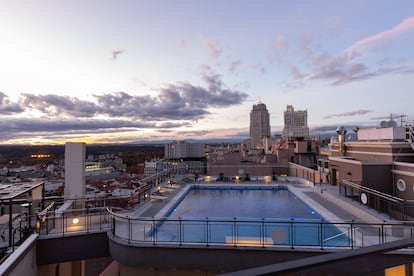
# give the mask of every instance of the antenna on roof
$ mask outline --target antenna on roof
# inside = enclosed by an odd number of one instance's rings
[[[400,123],[402,128],[403,124],[404,123],[407,121],[403,120],[404,117],[406,117],[408,116],[404,114],[400,114],[402,115],[396,116],[400,118]]]
[[[400,118],[400,123],[402,128],[404,122],[406,121],[402,119],[405,117],[407,117],[407,115],[403,114],[399,114],[389,113],[391,114],[387,117],[377,117],[372,119],[385,119],[389,118],[390,119],[389,121],[385,121],[385,120],[380,122],[380,126],[383,128],[388,127],[397,127],[398,125],[396,121],[394,119]]]

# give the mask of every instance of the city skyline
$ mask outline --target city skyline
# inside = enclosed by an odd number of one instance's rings
[[[261,102],[267,105],[273,133],[283,129],[283,112],[289,104],[300,110],[307,110],[309,130],[334,130],[338,125],[379,126],[381,120],[413,121],[412,100],[414,80],[414,2],[408,1],[241,1],[121,1],[8,1],[0,0],[0,34],[3,41],[0,46],[0,144],[17,143],[62,144],[68,141],[80,141],[88,143],[125,142],[154,139],[181,139],[249,136],[249,113],[253,104]]]

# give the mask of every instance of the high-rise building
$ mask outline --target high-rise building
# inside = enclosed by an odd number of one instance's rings
[[[309,130],[307,122],[307,110],[295,111],[292,105],[287,105],[286,111],[284,113],[284,121],[283,138],[288,139],[295,138],[293,139],[307,138],[309,135]]]
[[[265,104],[261,103],[253,104],[253,108],[250,113],[250,128],[251,148],[263,148],[263,139],[270,137],[271,133],[270,124],[269,113],[267,109]]]
[[[173,141],[172,143],[166,144],[165,145],[164,150],[164,154],[166,159],[173,159],[194,158],[203,158],[205,155],[204,148],[204,144],[200,143],[191,143],[184,141]]]
[[[164,148],[164,155],[169,164],[173,164],[173,169],[176,169],[180,172],[194,172],[201,173],[204,171],[205,163],[205,151],[203,143],[192,143],[184,141],[173,141],[172,143],[166,144]]]

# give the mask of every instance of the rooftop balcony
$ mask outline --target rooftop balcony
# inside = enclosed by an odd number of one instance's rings
[[[338,220],[305,221],[233,218],[229,219],[204,218],[198,219],[172,219],[157,215],[160,210],[170,204],[194,183],[179,182],[167,184],[168,178],[162,182],[152,186],[147,198],[132,208],[120,209],[115,200],[101,200],[90,198],[64,203],[74,208],[63,208],[60,204],[53,205],[47,204],[45,209],[31,216],[29,224],[37,236],[32,242],[37,246],[37,261],[39,265],[105,256],[109,256],[120,262],[133,267],[162,267],[166,269],[201,269],[212,270],[217,273],[233,271],[281,262],[280,256],[275,258],[274,252],[283,252],[284,260],[295,260],[305,257],[313,257],[331,252],[338,252],[363,248],[405,240],[413,237],[414,229],[412,223],[391,220],[383,216],[379,220],[372,221],[373,216],[350,219],[340,219],[357,207],[343,199],[339,200],[338,190],[329,189],[333,186],[315,185],[300,178],[288,177],[279,177],[278,181],[264,182],[221,182],[220,185],[244,185],[284,187],[288,186],[298,191],[299,195],[307,198],[307,204],[315,204],[329,209],[338,215]],[[412,249],[403,249],[388,256],[388,261],[383,263],[389,265],[391,260],[396,264],[399,256],[404,256],[404,262],[410,262],[412,257]],[[167,239],[158,233],[160,225],[167,224],[177,234],[175,240]],[[299,240],[304,229],[311,230],[317,234],[312,242],[304,243]],[[224,240],[216,239],[216,232],[224,227],[229,234]],[[283,242],[277,232],[269,235],[275,227],[286,229]],[[246,228],[255,229],[256,233],[255,238],[247,237],[243,234]],[[340,234],[328,235],[330,227],[339,228]],[[203,238],[195,240],[191,234],[197,233]],[[13,224],[12,233],[19,233],[18,227]],[[203,260],[195,258],[195,253],[203,255]],[[13,243],[16,251],[22,243]],[[251,260],[240,263],[241,258],[251,258]],[[160,194],[166,198],[160,200],[155,197]],[[198,180],[197,185],[210,185]],[[342,239],[340,244],[332,242]],[[372,254],[372,258],[383,258]],[[355,212],[362,214],[361,210]],[[160,257],[164,262],[159,262]]]

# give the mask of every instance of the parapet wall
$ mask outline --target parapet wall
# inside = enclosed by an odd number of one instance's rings
[[[38,274],[37,270],[36,249],[36,241],[38,237],[38,234],[33,234],[25,240],[22,245],[19,246],[0,266],[0,275],[14,275],[37,276]]]

